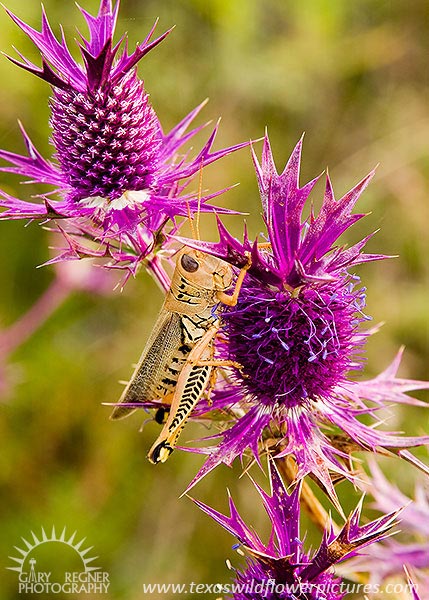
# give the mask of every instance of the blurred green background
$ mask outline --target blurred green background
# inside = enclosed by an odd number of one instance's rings
[[[156,17],[160,17],[159,32],[176,23],[176,29],[162,45],[141,62],[139,70],[166,131],[208,95],[210,100],[199,122],[223,116],[216,148],[260,137],[267,126],[278,166],[281,170],[296,142],[305,130],[302,183],[329,167],[338,198],[380,162],[375,179],[361,201],[359,211],[372,213],[346,236],[349,243],[381,227],[368,249],[400,257],[359,268],[359,274],[368,289],[368,314],[387,323],[368,345],[367,375],[373,375],[387,366],[402,343],[407,347],[400,374],[415,379],[428,377],[429,168],[428,57],[429,6],[426,0],[354,0],[310,0],[302,3],[291,0],[123,0],[116,32],[128,32],[132,46],[143,39]],[[21,537],[54,526],[87,537],[101,566],[111,574],[110,599],[142,600],[142,582],[227,582],[230,576],[224,562],[228,556],[237,566],[239,558],[230,547],[235,541],[180,495],[203,460],[199,457],[177,452],[165,465],[155,468],[144,458],[159,429],[152,422],[139,434],[142,414],[121,422],[108,421],[109,409],[100,403],[116,401],[122,388],[116,381],[128,378],[163,300],[155,284],[143,273],[123,291],[101,296],[79,292],[71,294],[41,328],[1,366],[2,382],[0,476],[0,600],[18,598],[16,574],[5,570],[14,545],[22,545]],[[52,267],[35,269],[49,257],[50,234],[35,223],[24,229],[24,222],[0,222],[0,328],[5,329],[26,312],[50,285],[56,273]],[[0,63],[0,146],[11,151],[24,151],[16,120],[21,119],[39,150],[49,156],[48,85],[1,58]],[[245,150],[204,171],[204,186],[214,190],[240,181],[240,185],[219,200],[225,205],[250,213],[247,219],[252,236],[262,230],[258,193],[249,152]],[[237,466],[232,470],[222,466],[192,492],[221,510],[226,508],[226,486],[230,487],[244,514],[258,527],[267,527],[256,498]],[[70,41],[76,35],[75,26],[84,30],[83,20],[72,1],[45,0],[45,8],[55,31],[61,22]],[[39,64],[35,49],[2,10],[0,14],[1,50],[13,54],[12,45]],[[388,425],[414,434],[428,429],[428,414],[421,410],[397,410]],[[8,0],[6,5],[33,27],[40,28],[40,3]],[[17,177],[1,174],[1,188],[26,199],[42,189],[20,185]],[[411,490],[414,472],[392,460],[386,464],[405,490]],[[212,216],[204,217],[205,237],[217,240]],[[241,236],[242,222],[240,216],[224,220],[234,233]],[[191,426],[183,436],[185,441],[206,433],[201,427]],[[85,0],[83,7],[95,14],[98,2]],[[316,204],[324,189],[320,183],[313,194]],[[351,486],[345,487],[345,496],[352,496]]]

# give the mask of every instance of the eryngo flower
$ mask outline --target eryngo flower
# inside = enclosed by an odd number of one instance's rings
[[[429,487],[422,482],[416,485],[413,501],[388,480],[374,460],[370,462],[370,475],[363,486],[374,498],[373,508],[385,513],[404,506],[401,516],[400,531],[399,535],[376,544],[367,550],[366,555],[354,558],[343,571],[346,575],[364,572],[369,573],[371,584],[380,584],[390,578],[404,575],[404,565],[420,575],[420,579],[425,577],[429,583]]]
[[[258,461],[262,437],[277,457],[294,455],[298,466],[298,479],[311,472],[335,500],[332,471],[353,479],[349,465],[350,449],[376,450],[380,447],[406,447],[429,442],[429,437],[404,437],[378,429],[375,411],[389,403],[426,404],[407,396],[405,392],[429,387],[429,383],[395,378],[400,355],[388,369],[374,380],[356,381],[351,375],[362,368],[364,345],[369,333],[360,327],[365,320],[365,290],[352,270],[359,264],[385,258],[381,255],[365,254],[363,250],[369,236],[350,247],[336,245],[340,235],[365,215],[351,212],[372,176],[372,172],[341,198],[336,201],[329,177],[320,211],[305,218],[303,212],[309,195],[318,178],[300,188],[299,181],[301,140],[295,148],[282,174],[276,172],[268,137],[265,137],[261,164],[254,158],[268,240],[266,244],[251,243],[245,234],[243,243],[237,242],[219,222],[220,243],[188,243],[241,267],[251,255],[252,264],[244,281],[237,305],[223,312],[224,331],[227,343],[222,345],[224,357],[243,366],[213,395],[213,409],[230,410],[236,423],[221,434],[224,438],[219,445],[198,450],[209,454],[207,461],[192,484],[221,462],[229,464],[249,448]],[[366,412],[373,418],[372,425],[364,425],[358,417]]]
[[[151,42],[155,26],[151,30],[145,40],[130,54],[123,36],[116,44],[113,39],[118,12],[119,2],[112,8],[111,0],[101,0],[98,14],[94,16],[81,9],[89,29],[89,40],[81,36],[80,49],[84,64],[76,62],[69,50],[63,33],[60,41],[55,36],[43,11],[41,32],[32,28],[9,11],[9,15],[39,49],[43,67],[38,67],[23,56],[21,61],[9,57],[12,62],[43,79],[52,86],[51,111],[52,143],[55,149],[54,160],[47,160],[40,155],[22,126],[22,132],[28,153],[27,157],[1,150],[0,157],[12,164],[1,169],[27,177],[30,181],[53,185],[56,189],[38,203],[20,199],[1,193],[0,205],[6,209],[0,216],[4,219],[70,219],[73,226],[71,230],[87,239],[106,241],[112,239],[121,244],[119,253],[107,252],[116,263],[127,259],[127,247],[141,258],[149,254],[156,242],[156,235],[168,219],[187,214],[201,204],[201,210],[211,210],[205,203],[211,196],[207,196],[198,201],[195,194],[182,192],[191,178],[206,165],[245,145],[240,145],[213,152],[212,147],[217,130],[217,125],[196,157],[179,154],[180,150],[202,127],[187,130],[204,103],[196,108],[168,133],[164,132],[143,85],[136,72],[136,64],[166,37],[169,30]],[[80,248],[79,257],[94,254],[88,249]]]
[[[262,598],[277,600],[295,598],[301,600],[339,600],[346,595],[346,585],[331,571],[334,565],[357,554],[359,550],[386,536],[394,524],[398,512],[393,512],[365,525],[359,525],[361,510],[361,502],[350,515],[339,533],[335,534],[331,523],[327,523],[321,543],[318,549],[313,552],[306,552],[300,533],[300,483],[289,495],[276,468],[271,463],[270,468],[271,494],[267,494],[258,484],[254,484],[260,496],[271,523],[271,534],[267,544],[262,541],[254,530],[246,524],[238,512],[232,498],[229,499],[230,516],[226,516],[205,504],[194,500],[199,507],[239,540],[248,556],[246,568],[236,570],[236,578],[230,587],[233,592],[228,597],[234,600],[250,600]]]

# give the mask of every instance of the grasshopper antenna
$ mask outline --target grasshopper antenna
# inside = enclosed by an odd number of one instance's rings
[[[202,187],[203,161],[202,158],[199,170],[198,198],[197,210],[195,220],[195,226],[194,223],[194,218],[192,215],[190,206],[188,198],[186,199],[187,213],[193,239],[199,241],[200,241],[200,232],[199,228],[200,220],[201,207]]]
[[[200,231],[199,226],[200,222],[201,204],[202,191],[203,169],[203,158],[201,161],[199,172],[199,176],[198,197],[198,202],[197,209],[196,222],[195,226],[197,238],[196,238],[199,242],[200,238]]]
[[[192,217],[189,201],[190,200],[186,199],[187,213],[188,219],[190,226],[193,240],[194,239],[196,239],[196,234],[194,225],[193,220],[193,215]]]

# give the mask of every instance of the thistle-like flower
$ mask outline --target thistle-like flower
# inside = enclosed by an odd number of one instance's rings
[[[232,593],[228,597],[234,600],[250,600],[262,598],[276,600],[296,598],[310,600],[322,599],[329,600],[339,600],[345,596],[348,590],[346,584],[332,572],[332,567],[338,563],[357,554],[359,550],[388,535],[395,522],[398,511],[386,515],[365,525],[359,526],[361,502],[351,514],[338,534],[334,534],[332,524],[327,523],[320,546],[314,553],[306,553],[300,534],[300,483],[289,495],[275,466],[270,464],[271,495],[267,494],[258,484],[254,483],[271,522],[271,534],[267,545],[263,542],[252,528],[247,525],[238,512],[232,498],[229,499],[230,517],[226,516],[199,501],[193,500],[199,507],[239,540],[248,556],[246,568],[237,570],[235,580],[230,587]]]
[[[267,244],[250,243],[245,232],[243,244],[234,239],[219,221],[220,243],[188,243],[242,268],[251,254],[252,265],[242,286],[238,304],[222,314],[226,344],[221,344],[223,357],[242,365],[213,396],[212,409],[230,410],[234,424],[222,433],[223,439],[219,445],[196,450],[209,454],[207,461],[191,485],[221,462],[229,464],[249,448],[258,462],[262,441],[279,458],[293,454],[298,467],[298,479],[312,472],[335,501],[332,472],[352,479],[349,462],[350,451],[361,449],[375,451],[381,447],[405,447],[427,443],[429,437],[404,437],[378,429],[375,411],[392,402],[427,405],[406,395],[408,391],[429,387],[429,383],[395,378],[400,355],[384,373],[370,381],[357,381],[351,378],[351,372],[361,369],[363,346],[370,332],[360,328],[365,320],[365,289],[360,286],[358,277],[349,271],[357,265],[385,257],[362,252],[369,236],[348,248],[335,245],[340,235],[365,215],[352,213],[355,204],[372,177],[371,173],[340,199],[335,199],[329,176],[321,209],[316,216],[312,210],[308,219],[303,217],[304,207],[317,178],[303,186],[299,186],[301,142],[295,148],[282,174],[277,174],[269,142],[266,136],[261,164],[254,158],[268,236]],[[366,412],[374,419],[371,425],[365,425],[357,418]]]
[[[126,261],[132,263],[135,255],[140,260],[150,253],[159,239],[157,235],[167,221],[179,215],[186,215],[201,203],[201,210],[211,210],[205,203],[213,194],[197,201],[195,193],[181,193],[195,173],[208,164],[248,144],[243,144],[213,152],[212,147],[217,130],[216,126],[202,150],[193,158],[178,154],[182,146],[202,128],[197,127],[188,132],[188,128],[205,103],[197,107],[168,133],[164,133],[142,82],[136,75],[136,64],[166,37],[169,30],[151,42],[155,25],[142,43],[129,55],[127,45],[120,50],[124,37],[117,43],[113,42],[119,2],[112,8],[111,0],[101,0],[98,15],[94,16],[81,9],[89,29],[89,40],[81,36],[80,50],[83,58],[83,65],[75,61],[69,50],[63,32],[60,42],[55,36],[43,11],[41,32],[30,27],[8,10],[9,15],[40,50],[43,67],[38,67],[22,56],[22,61],[9,57],[12,62],[43,79],[52,86],[51,111],[52,143],[55,148],[54,161],[47,160],[41,156],[21,125],[28,157],[0,150],[0,157],[12,164],[1,169],[21,175],[32,181],[54,186],[54,191],[43,197],[41,202],[24,201],[2,192],[0,203],[6,210],[0,215],[1,219],[58,219],[69,220],[67,226],[72,235],[79,234],[80,240],[89,239],[107,243],[106,252],[116,263]],[[68,247],[61,256],[67,259],[101,255],[77,242],[72,248],[67,237]],[[107,245],[113,238],[116,243]]]

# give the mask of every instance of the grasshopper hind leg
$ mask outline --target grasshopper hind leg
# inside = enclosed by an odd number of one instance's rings
[[[148,456],[149,461],[154,464],[163,463],[169,458],[174,449],[166,440],[164,440],[152,449]]]
[[[212,370],[212,366],[206,365],[201,366],[188,364],[184,369],[179,379],[178,384],[169,415],[160,434],[150,450],[148,456],[149,461],[155,464],[166,461],[176,445],[177,440],[193,409],[201,397],[209,382]]]

